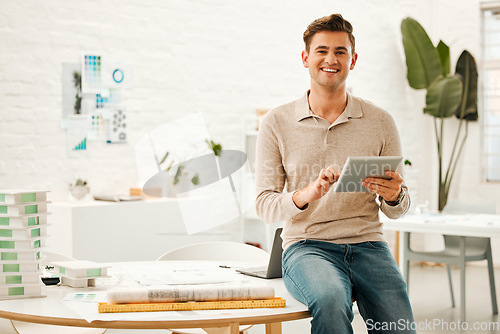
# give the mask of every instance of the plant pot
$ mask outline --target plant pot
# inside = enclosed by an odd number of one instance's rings
[[[72,186],[70,189],[71,194],[75,199],[80,200],[87,196],[90,192],[90,188],[87,186]]]

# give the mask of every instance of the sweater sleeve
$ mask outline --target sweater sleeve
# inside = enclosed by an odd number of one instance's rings
[[[288,220],[297,214],[303,211],[296,206],[292,199],[293,192],[287,193],[283,193],[286,181],[286,172],[282,162],[283,161],[280,149],[280,144],[276,129],[276,125],[272,117],[273,116],[270,112],[263,120],[257,136],[256,155],[256,190],[257,195],[256,202],[256,210],[259,217],[266,223],[270,223]]]
[[[403,178],[403,182],[401,186],[402,196],[400,203],[398,205],[392,206],[388,204],[380,197],[380,209],[388,218],[395,219],[399,218],[409,210],[411,202],[409,192],[404,180],[403,170],[405,165],[403,163],[398,167],[397,171]],[[386,139],[380,155],[383,156],[402,156],[402,152],[399,134],[396,126],[391,116],[387,122]]]

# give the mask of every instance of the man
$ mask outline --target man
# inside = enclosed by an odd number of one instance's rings
[[[398,218],[408,210],[410,203],[409,194],[399,171],[386,171],[392,179],[367,178],[362,183],[370,192],[337,193],[329,190],[339,177],[341,169],[349,156],[401,156],[399,136],[392,117],[385,111],[369,102],[346,93],[346,79],[355,66],[358,56],[355,51],[355,43],[351,24],[340,15],[335,14],[317,20],[310,24],[304,34],[305,49],[302,53],[302,61],[311,78],[311,87],[304,97],[270,111],[265,117],[258,134],[256,167],[257,195],[257,213],[266,222],[284,221],[283,237],[283,279],[286,287],[293,296],[307,305],[312,316],[312,333],[352,333],[352,299],[356,301],[370,333],[391,333],[413,332],[413,318],[405,283],[383,237],[382,226],[377,215],[380,208],[389,218]]]

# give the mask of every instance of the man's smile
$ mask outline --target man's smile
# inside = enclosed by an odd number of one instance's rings
[[[326,68],[321,68],[322,71],[330,73],[337,73],[339,70],[338,69]]]

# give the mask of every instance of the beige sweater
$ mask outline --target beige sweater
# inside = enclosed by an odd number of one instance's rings
[[[333,124],[313,114],[310,110],[306,94],[300,99],[272,110],[263,119],[258,135],[256,159],[257,213],[266,223],[284,221],[283,237],[283,249],[300,240],[309,239],[340,243],[358,243],[368,241],[383,241],[382,225],[378,215],[379,208],[390,218],[398,218],[408,210],[410,203],[407,187],[403,184],[403,199],[399,205],[390,206],[372,192],[338,193],[331,190],[322,198],[310,203],[302,210],[296,207],[292,199],[293,192],[303,188],[315,180],[321,169],[331,165],[340,171],[349,156],[401,156],[400,139],[394,122],[389,113],[365,100],[349,95],[346,108]],[[402,165],[397,171],[402,175]]]

